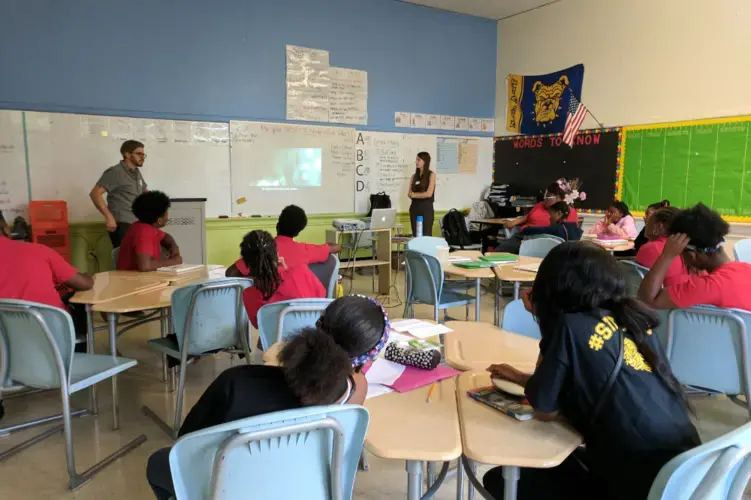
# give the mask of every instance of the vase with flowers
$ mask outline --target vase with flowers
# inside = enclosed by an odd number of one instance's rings
[[[564,200],[568,205],[577,206],[578,203],[586,200],[586,193],[581,190],[582,184],[579,178],[568,179],[561,178],[556,181],[559,186],[564,192]]]

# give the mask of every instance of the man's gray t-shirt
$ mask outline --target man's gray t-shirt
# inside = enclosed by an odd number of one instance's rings
[[[147,190],[147,186],[138,168],[131,169],[121,162],[105,170],[97,184],[105,189],[107,193],[107,203],[110,211],[117,222],[132,223],[137,221],[132,211],[132,204],[136,197]]]

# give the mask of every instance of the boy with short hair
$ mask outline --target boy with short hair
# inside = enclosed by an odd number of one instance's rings
[[[132,206],[133,212],[138,220],[130,226],[121,244],[117,265],[117,270],[129,270],[145,272],[154,271],[161,267],[176,265],[183,263],[178,247],[173,237],[160,229],[166,225],[168,218],[168,210],[171,204],[168,196],[160,191],[149,191],[138,196],[134,201]],[[167,251],[167,259],[162,259],[162,247]]]
[[[278,255],[288,269],[326,261],[330,254],[337,254],[342,250],[339,244],[313,244],[301,243],[293,240],[307,227],[307,216],[303,209],[295,205],[289,205],[282,210],[277,223],[277,235],[275,239]],[[248,277],[249,271],[242,258],[236,261],[225,273],[227,277]]]

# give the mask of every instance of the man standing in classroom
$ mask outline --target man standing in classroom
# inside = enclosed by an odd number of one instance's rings
[[[89,194],[97,210],[105,217],[105,226],[109,234],[113,248],[118,248],[128,229],[136,219],[132,210],[132,204],[136,197],[147,191],[147,186],[139,169],[143,166],[146,156],[143,143],[133,140],[126,140],[120,148],[122,159],[118,164],[106,169]],[[107,192],[107,201],[105,202],[103,194]]]

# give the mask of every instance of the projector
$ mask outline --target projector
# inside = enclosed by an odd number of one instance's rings
[[[362,220],[354,219],[334,219],[331,225],[339,231],[356,231],[362,229],[366,229],[366,224]]]

